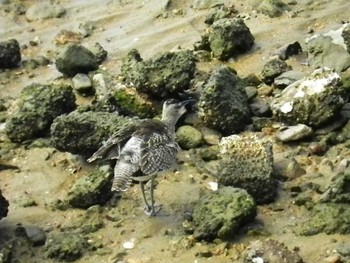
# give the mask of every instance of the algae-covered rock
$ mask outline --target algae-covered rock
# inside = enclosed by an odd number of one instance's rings
[[[263,0],[259,5],[257,9],[258,11],[272,18],[275,17],[281,16],[283,13],[284,12],[289,10],[288,5],[283,2],[280,0]]]
[[[286,247],[284,243],[281,243],[275,240],[269,239],[264,240],[255,240],[249,243],[248,248],[243,252],[244,263],[259,262],[256,258],[261,258],[261,262],[286,263],[286,262],[291,263],[302,263],[304,262],[300,256],[295,251],[291,251]]]
[[[198,105],[198,115],[208,127],[215,129],[226,135],[229,135],[241,130],[250,122],[250,109],[247,96],[244,87],[243,81],[227,66],[221,66],[214,71],[206,84],[203,88]]]
[[[124,126],[136,121],[138,119],[132,119],[120,116],[114,113],[102,112],[86,112],[80,113],[75,111],[67,115],[56,118],[51,127],[51,140],[54,147],[61,151],[67,151],[75,154],[79,154],[87,157],[91,155],[101,146],[102,142],[106,140],[115,132],[116,132]]]
[[[9,203],[3,195],[2,194],[0,189],[0,219],[7,216]]]
[[[252,195],[257,203],[266,203],[274,200],[277,189],[277,185],[273,173],[273,161],[272,144],[268,141],[264,141],[254,136],[241,136],[234,135],[227,137],[223,137],[219,144],[219,148],[220,152],[219,157],[219,161],[217,167],[217,173],[212,175],[217,177],[218,182],[227,186],[232,186],[242,188]]]
[[[98,61],[95,55],[88,49],[78,44],[70,44],[62,51],[56,61],[56,67],[58,71],[69,76],[73,76],[79,73],[87,73],[90,71],[96,70],[98,67]]]
[[[178,96],[178,94],[189,88],[192,79],[195,71],[195,58],[191,51],[167,52],[148,60],[143,60],[137,50],[132,49],[124,59],[121,69],[123,75],[126,79],[126,81],[133,84],[139,90],[157,97],[165,98],[171,96]]]
[[[21,60],[21,54],[19,44],[16,39],[11,39],[11,40],[0,42],[0,68],[12,68],[17,66]]]
[[[295,228],[295,232],[298,234],[307,236],[311,235],[315,235],[319,233],[334,234],[350,234],[350,208],[348,204],[321,203],[314,206],[310,212],[310,218],[302,222]]]
[[[292,84],[285,88],[280,95],[271,102],[270,106],[275,118],[280,121],[290,125],[294,125],[301,123],[313,127],[318,127],[331,120],[338,114],[346,99],[345,96],[345,90],[341,85],[340,78],[338,74],[327,68],[321,68],[314,71],[311,75]]]
[[[54,85],[32,84],[32,85],[25,87],[22,91],[17,101],[17,110],[8,119],[5,130],[8,137],[14,142],[22,142],[26,140],[38,137],[48,130],[51,124],[56,117],[74,110],[76,106],[75,101],[75,96],[70,86],[60,85]]]
[[[223,187],[217,191],[208,193],[201,198],[195,205],[193,213],[193,217],[195,236],[199,239],[209,240],[210,241],[216,238],[225,239],[229,239],[234,237],[242,226],[256,217],[256,205],[253,198],[243,189],[228,187]]]
[[[323,202],[344,203],[350,203],[350,175],[349,171],[345,171],[347,172],[339,174],[335,177],[334,177],[331,183],[327,188],[325,192],[322,195],[320,201]]]
[[[139,93],[133,88],[121,86],[114,91],[112,96],[115,100],[118,110],[121,114],[129,116],[136,116],[142,118],[150,118],[156,116],[156,109],[154,104],[148,97],[143,94]]]
[[[246,25],[243,20],[234,18],[223,18],[213,23],[209,32],[208,39],[210,47],[212,51],[213,56],[221,60],[226,60],[229,58],[247,51],[253,46],[254,42],[254,38],[249,29]]]
[[[176,140],[181,148],[184,149],[192,149],[197,147],[202,143],[203,139],[202,133],[200,131],[193,127],[188,125],[184,125],[184,126],[179,127],[176,132]]]
[[[348,23],[344,26],[341,36],[342,34],[343,40],[344,38],[344,43],[346,46],[348,53],[350,53],[350,23]]]
[[[284,61],[278,58],[276,58],[269,61],[265,64],[261,73],[262,78],[265,83],[269,84],[273,83],[274,79],[281,74],[291,69],[291,67],[287,65],[288,64]]]
[[[88,243],[82,235],[75,233],[68,233],[62,232],[64,233],[52,234],[50,235],[49,240],[46,245],[47,257],[50,258],[54,258],[58,260],[71,262],[81,257],[85,251],[88,247]]]
[[[87,208],[93,205],[99,204],[103,204],[110,199],[112,194],[111,190],[113,174],[113,170],[109,165],[105,165],[100,167],[88,174],[80,178],[71,186],[69,190],[67,199],[68,203],[74,207],[79,208]]]

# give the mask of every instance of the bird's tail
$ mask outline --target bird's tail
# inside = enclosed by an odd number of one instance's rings
[[[133,174],[138,170],[138,166],[130,162],[124,160],[120,160],[116,165],[114,169],[114,178],[112,186],[112,191],[126,191],[130,186],[132,182],[132,178]]]

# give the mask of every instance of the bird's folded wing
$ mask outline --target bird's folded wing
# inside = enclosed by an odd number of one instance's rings
[[[140,124],[129,124],[113,134],[112,135],[108,140],[103,143],[103,144],[87,161],[91,163],[92,162],[98,159],[117,159],[119,156],[120,152],[120,148],[132,135],[137,129],[139,125]]]
[[[141,164],[140,162],[141,171],[145,174],[150,174],[155,173],[161,171],[168,170],[175,163],[177,154],[179,149],[177,143],[170,139],[166,136],[163,136],[158,134],[154,134],[147,142],[143,143],[141,150]]]

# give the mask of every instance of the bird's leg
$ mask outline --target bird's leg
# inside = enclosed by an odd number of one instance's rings
[[[152,216],[156,215],[160,210],[161,206],[155,206],[154,197],[154,181],[155,175],[149,180],[151,180],[150,193],[151,205],[149,205],[145,197],[144,188],[143,190],[144,186],[143,184],[141,190],[143,192],[143,196],[146,206],[144,211],[147,215]]]
[[[139,182],[142,195],[143,200],[145,204],[145,208],[143,209],[146,211],[148,211],[152,208],[149,205],[145,195],[144,183],[145,182],[141,181]]]

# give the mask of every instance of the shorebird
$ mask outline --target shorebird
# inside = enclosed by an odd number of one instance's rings
[[[150,216],[154,216],[159,211],[160,207],[156,209],[154,199],[154,179],[158,173],[170,169],[176,161],[176,156],[180,148],[175,139],[175,125],[179,119],[186,111],[185,106],[194,100],[188,100],[180,102],[173,99],[167,99],[163,105],[162,116],[161,120],[151,119],[146,119],[137,124],[130,125],[113,134],[87,161],[92,162],[98,159],[117,159],[114,171],[114,177],[112,187],[112,191],[126,191],[130,186],[133,180],[139,182],[140,187],[143,200],[145,204],[145,213]],[[150,179],[150,205],[147,200],[144,186]]]

